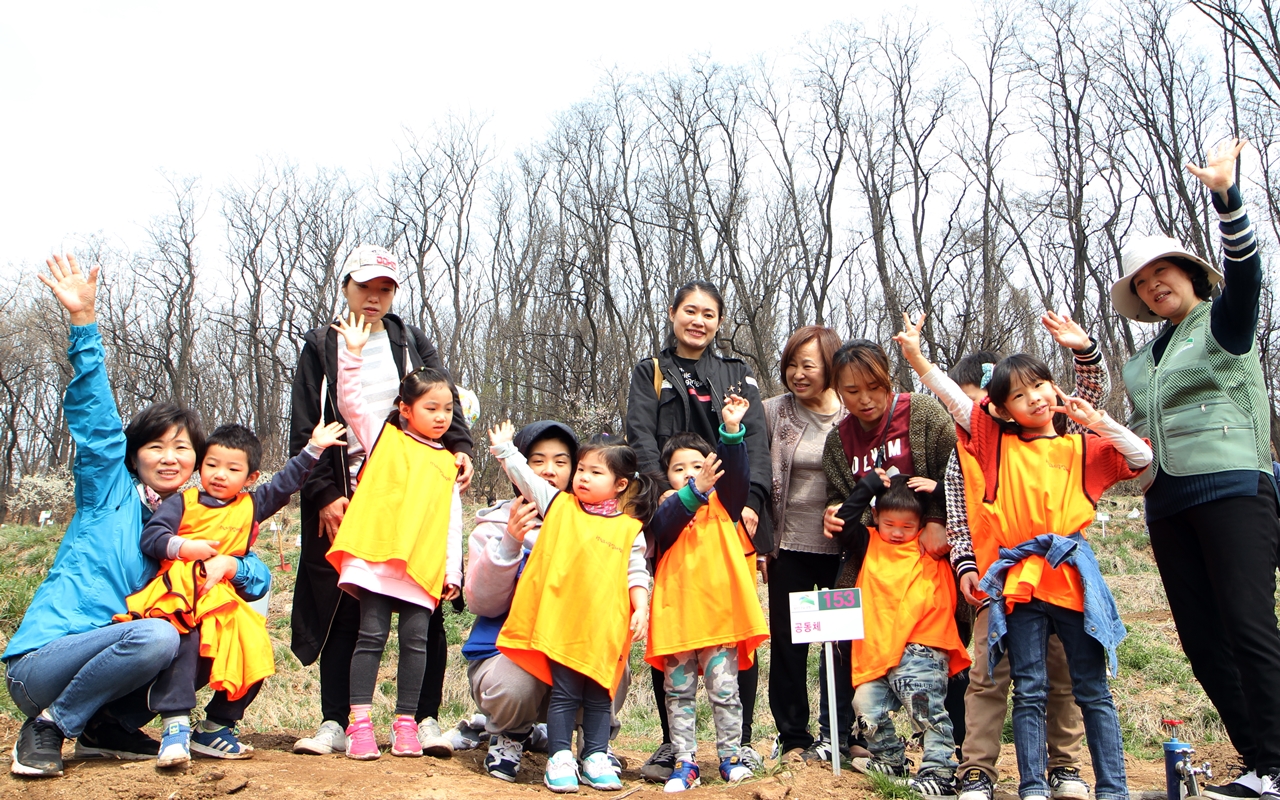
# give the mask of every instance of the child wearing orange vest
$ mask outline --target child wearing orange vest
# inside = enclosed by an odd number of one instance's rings
[[[1115,649],[1126,632],[1082,531],[1094,518],[1096,502],[1113,483],[1135,477],[1152,462],[1150,445],[1084,400],[1061,393],[1043,361],[1024,354],[1009,356],[994,366],[986,400],[976,404],[944,373],[924,358],[919,346],[923,316],[913,325],[904,313],[904,329],[894,337],[926,387],[938,394],[956,421],[974,551],[978,564],[990,565],[980,583],[976,573],[961,574],[961,588],[968,596],[980,587],[993,598],[988,610],[989,664],[978,666],[989,671],[1007,650],[1014,689],[1013,724],[1022,800],[1045,800],[1051,792],[1046,773],[1045,717],[1048,682],[1045,666],[1048,636],[1055,632],[1062,641],[1097,780],[1094,793],[1098,800],[1124,800],[1128,796],[1118,716],[1107,682],[1108,668],[1115,669]],[[1089,431],[1059,435],[1054,421],[1062,412]]]
[[[855,709],[872,757],[853,759],[855,769],[903,778],[909,775],[903,740],[898,737],[891,714],[905,708],[914,728],[923,732],[923,757],[917,774],[908,784],[925,797],[954,796],[955,746],[952,723],[945,707],[949,678],[967,668],[971,662],[955,623],[956,587],[949,566],[922,553],[917,541],[926,511],[925,497],[905,475],[892,476],[877,467],[858,483],[837,514],[845,523],[840,536],[842,549],[864,554],[858,580],[864,616],[864,638],[851,641],[851,667]],[[859,524],[873,500],[875,528]]]
[[[656,565],[646,661],[663,670],[668,717],[677,763],[665,786],[665,792],[680,792],[700,784],[696,760],[695,707],[698,673],[703,673],[716,731],[721,778],[731,783],[750,777],[753,771],[739,758],[743,710],[738,689],[738,669],[750,667],[756,649],[769,635],[756,590],[755,548],[738,524],[750,490],[750,468],[741,421],[750,403],[734,394],[723,403],[719,447],[715,450],[697,434],[679,433],[666,441],[661,457],[670,485],[681,488],[662,503],[646,530],[655,548]]]
[[[266,677],[274,673],[273,651],[264,620],[237,592],[237,558],[246,555],[258,536],[258,525],[287,504],[292,494],[300,488],[325,448],[342,443],[343,426],[335,423],[315,427],[309,444],[264,486],[252,492],[243,491],[258,479],[262,445],[252,431],[240,425],[222,425],[211,434],[200,457],[201,486],[172,495],[160,505],[141,533],[140,550],[161,563],[159,574],[148,586],[126,599],[128,611],[116,620],[164,617],[180,631],[178,652],[170,666],[160,673],[148,693],[148,706],[161,716],[163,734],[156,766],[171,767],[188,763],[192,749],[200,755],[228,759],[251,758],[253,748],[238,741],[235,728]],[[216,691],[202,720],[193,733],[189,714],[196,704],[196,690],[207,683]]]
[[[362,351],[372,328],[361,315],[333,325],[347,344],[338,350],[338,409],[366,452],[357,487],[326,558],[339,573],[339,586],[359,600],[361,622],[350,669],[351,724],[347,730],[347,757],[360,761],[380,758],[370,714],[379,665],[389,635],[392,612],[398,611],[399,653],[396,713],[392,728],[391,755],[414,757],[424,755],[415,718],[427,658],[426,647],[430,617],[440,602],[458,597],[462,580],[462,506],[456,483],[456,460],[440,441],[453,420],[453,396],[447,374],[425,367],[404,375],[392,415],[384,421],[368,413],[361,385]]]
[[[571,493],[562,492],[534,473],[512,441],[515,429],[508,420],[490,430],[491,453],[501,460],[507,475],[524,496],[535,504],[544,521],[512,599],[510,611],[496,642],[499,651],[531,675],[550,685],[547,725],[550,755],[543,783],[554,792],[577,792],[579,779],[598,790],[619,790],[622,784],[607,754],[612,698],[625,667],[632,638],[643,638],[647,625],[649,577],[645,560],[644,525],[656,509],[659,493],[655,479],[639,471],[637,453],[614,436],[597,435],[580,449]],[[570,749],[577,711],[581,708],[584,743],[581,771]]]

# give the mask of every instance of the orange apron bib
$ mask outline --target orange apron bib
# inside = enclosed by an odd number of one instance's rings
[[[982,576],[997,558],[999,547],[1012,547],[1046,532],[1066,536],[1084,529],[1092,520],[1096,511],[1084,488],[1084,438],[1075,434],[1025,441],[1010,433],[999,436],[998,473],[994,487],[983,473],[977,460],[961,446],[959,451],[966,484],[966,502],[977,565]],[[1065,564],[1053,570],[1041,556],[1032,556],[1009,570],[1003,591],[1009,608],[1033,598],[1068,609],[1083,611],[1083,586],[1077,568]],[[971,474],[978,479],[970,488]]]
[[[699,508],[693,519],[658,563],[654,583],[645,660],[658,669],[663,669],[664,656],[714,646],[737,644],[740,670],[752,666],[756,648],[768,638],[769,634],[756,589],[755,550],[750,541],[732,520],[714,492],[708,504]]]
[[[626,665],[630,642],[629,622],[631,614],[627,574],[631,548],[641,529],[641,522],[627,515],[607,517],[587,513],[574,495],[561,492],[553,500],[513,596],[510,613],[496,641],[499,650],[526,671],[548,684],[552,683],[550,663],[554,661],[583,674],[606,688],[612,697]]]
[[[357,487],[326,559],[340,571],[345,554],[374,563],[400,562],[404,564],[406,574],[437,602],[442,592],[447,556],[447,544],[453,488],[457,474],[455,456],[448,451],[419,442],[396,426],[387,423],[362,468]]]
[[[937,561],[921,554],[916,540],[896,545],[885,541],[872,528],[866,556],[857,584],[862,593],[864,640],[852,640],[852,684],[856,686],[882,677],[899,664],[907,644],[915,643],[946,651],[950,657],[948,675],[954,675],[970,665],[971,661],[956,628],[955,618],[956,598],[955,580],[946,561]]]
[[[242,599],[228,581],[222,581],[203,594],[198,591],[205,578],[202,562],[163,561],[159,574],[145,588],[126,599],[128,614],[116,615],[115,621],[144,618],[166,618],[183,634],[199,628],[201,657],[212,659],[209,684],[212,689],[226,691],[231,700],[242,698],[251,686],[274,673],[273,650],[264,619]],[[183,493],[184,511],[177,535],[190,540],[219,541],[218,550],[221,555],[242,556],[246,554],[255,535],[253,499],[245,492],[222,508],[209,508],[199,503],[199,488],[190,488]]]

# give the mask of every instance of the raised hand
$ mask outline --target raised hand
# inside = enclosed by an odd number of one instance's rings
[[[1186,169],[1199,180],[1207,188],[1216,193],[1225,194],[1235,181],[1235,168],[1237,160],[1248,139],[1229,138],[1207,154],[1205,166],[1201,167],[1191,163],[1186,164]]]
[[[331,446],[347,444],[342,438],[347,429],[340,423],[334,422],[326,424],[322,422],[315,427],[309,442],[322,450]]]
[[[893,340],[899,344],[904,356],[917,374],[923,376],[932,368],[932,364],[924,357],[921,348],[921,332],[926,315],[921,313],[916,322],[912,323],[908,315],[904,310],[903,316],[904,328],[893,336]]]
[[[1091,427],[1101,421],[1105,416],[1104,412],[1095,409],[1088,401],[1076,396],[1067,396],[1055,385],[1055,390],[1063,400],[1062,405],[1055,405],[1050,409],[1056,413],[1064,413],[1078,423],[1086,427]]]
[[[368,341],[371,331],[371,323],[366,321],[364,314],[358,316],[350,312],[345,320],[341,318],[330,326],[334,330],[343,337],[346,342],[348,351],[355,355],[360,355],[364,346]]]
[[[217,541],[193,540],[184,540],[179,550],[178,559],[182,561],[205,561],[218,555],[217,546],[221,543]]]
[[[71,316],[71,324],[78,326],[91,324],[96,321],[95,302],[99,266],[93,266],[86,275],[80,270],[76,257],[70,254],[60,256],[54,255],[45,260],[51,276],[37,273],[37,278],[52,290],[55,297]]]
[[[489,435],[491,443],[494,447],[513,441],[515,430],[513,425],[510,420],[505,420],[489,430]]]
[[[749,407],[749,401],[736,394],[729,394],[723,401],[721,414],[727,433],[735,433],[739,431],[741,422]]]
[[[1041,318],[1041,322],[1060,346],[1075,350],[1084,350],[1091,344],[1091,340],[1087,333],[1067,314],[1059,315],[1052,311],[1047,311]]]
[[[696,489],[704,495],[711,491],[719,479],[724,475],[724,471],[720,469],[721,461],[715,453],[711,453],[705,458],[700,469],[694,477]]]

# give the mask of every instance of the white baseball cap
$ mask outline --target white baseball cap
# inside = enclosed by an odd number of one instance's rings
[[[348,277],[359,283],[365,283],[380,277],[391,278],[399,287],[400,281],[397,259],[386,249],[376,245],[361,245],[353,250],[345,260],[339,278],[340,284],[345,282]]]
[[[1117,311],[1127,318],[1143,322],[1161,322],[1165,319],[1153,313],[1131,288],[1131,282],[1135,274],[1152,262],[1163,259],[1176,259],[1194,264],[1204,269],[1212,287],[1216,288],[1223,278],[1222,273],[1203,259],[1187,250],[1176,238],[1158,235],[1152,235],[1130,241],[1122,248],[1121,259],[1123,274],[1111,287],[1111,298]]]

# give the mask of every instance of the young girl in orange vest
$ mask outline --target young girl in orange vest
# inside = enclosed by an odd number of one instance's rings
[[[743,711],[738,688],[738,671],[751,666],[756,648],[768,638],[768,630],[756,591],[755,549],[738,524],[750,490],[750,468],[741,421],[750,404],[743,398],[730,394],[721,408],[720,446],[715,450],[695,433],[676,433],[664,446],[661,458],[669,483],[679,491],[662,503],[647,529],[655,548],[656,568],[646,661],[663,671],[668,718],[677,762],[664,791],[683,791],[700,784],[696,760],[695,707],[698,674],[703,674],[715,726],[721,777],[728,782],[738,782],[753,774],[739,757]]]
[[[1045,735],[1047,680],[1045,665],[1048,635],[1057,632],[1066,652],[1073,692],[1082,714],[1095,775],[1097,800],[1125,800],[1127,793],[1124,756],[1116,710],[1106,679],[1116,666],[1115,649],[1126,633],[1083,531],[1094,518],[1096,502],[1113,483],[1135,477],[1152,462],[1150,445],[1081,398],[1066,396],[1053,382],[1047,365],[1025,353],[1007,357],[994,366],[986,400],[976,404],[947,375],[924,358],[919,346],[923,314],[914,326],[904,314],[904,330],[893,337],[926,387],[938,394],[954,418],[964,455],[973,459],[963,466],[967,494],[982,501],[969,503],[971,532],[977,562],[990,565],[980,583],[974,572],[961,576],[961,587],[968,596],[979,586],[993,598],[988,610],[989,663],[978,667],[990,670],[1007,650],[1014,687],[1013,725],[1022,800],[1043,800],[1049,796]],[[1063,412],[1089,432],[1059,435],[1053,422]]]
[[[339,571],[339,585],[360,600],[360,633],[350,667],[351,715],[346,756],[360,760],[378,759],[381,754],[375,739],[370,714],[379,663],[388,638],[392,611],[399,610],[399,647],[396,717],[392,727],[392,756],[422,756],[414,717],[424,673],[429,620],[438,603],[458,597],[462,580],[462,508],[456,485],[457,468],[454,457],[439,441],[452,422],[453,404],[448,376],[425,366],[404,376],[394,410],[386,421],[369,416],[361,389],[361,352],[370,334],[370,324],[353,317],[332,327],[346,340],[346,348],[339,348],[337,402],[339,411],[368,454],[360,472],[359,483],[326,559]]]
[[[636,452],[613,436],[597,435],[580,449],[571,493],[559,491],[533,472],[512,442],[514,429],[509,420],[490,430],[491,453],[500,459],[507,474],[522,494],[536,505],[544,521],[515,592],[508,617],[497,639],[497,649],[526,671],[550,685],[547,725],[550,755],[544,777],[545,786],[556,792],[577,792],[579,778],[597,790],[619,790],[622,784],[607,755],[612,697],[625,668],[631,640],[643,637],[647,625],[649,577],[645,561],[645,539],[642,529],[657,506],[659,494],[654,478],[639,472]],[[578,708],[582,709],[583,746],[581,773],[570,748]]]

